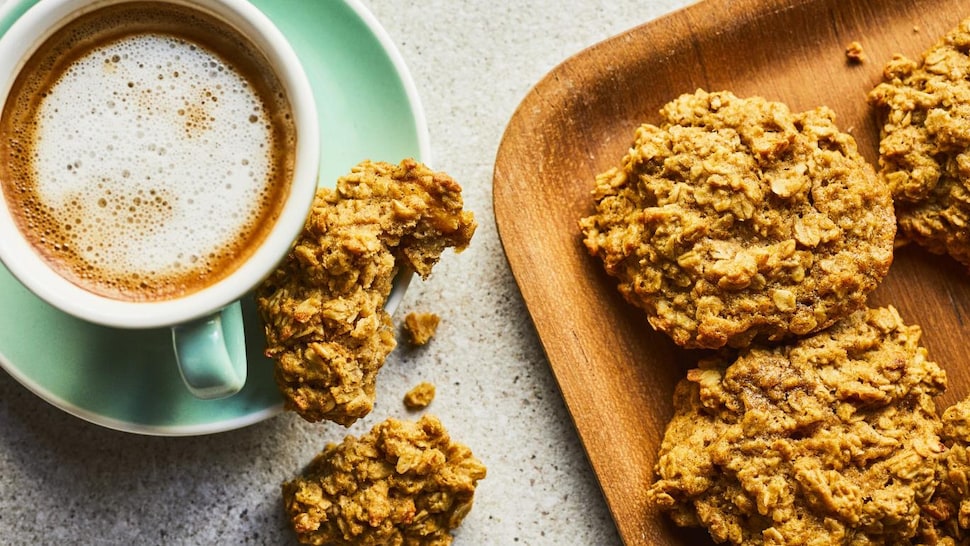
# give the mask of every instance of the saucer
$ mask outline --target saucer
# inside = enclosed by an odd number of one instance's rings
[[[135,330],[114,329],[87,323],[58,311],[29,292],[0,263],[0,366],[27,388],[51,404],[82,419],[116,430],[151,435],[181,436],[207,434],[243,427],[273,416],[282,410],[282,399],[273,380],[273,362],[262,355],[264,337],[251,295],[243,300],[249,372],[246,385],[240,393],[221,400],[199,400],[189,394],[177,371],[169,329]],[[276,24],[297,52],[313,87],[321,124],[321,183],[334,184],[337,178],[363,159],[397,162],[407,157],[429,162],[429,138],[423,111],[412,79],[398,50],[374,16],[356,0],[333,0],[301,3],[298,10],[286,2],[258,0],[252,1]],[[35,2],[31,0],[0,0],[0,34]],[[400,276],[386,306],[391,313],[401,299],[411,275]]]

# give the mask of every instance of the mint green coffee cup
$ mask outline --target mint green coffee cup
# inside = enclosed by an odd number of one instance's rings
[[[0,260],[23,285],[48,303],[85,321],[120,328],[170,328],[179,371],[192,395],[208,399],[228,396],[242,389],[247,375],[242,317],[238,301],[273,270],[302,229],[316,190],[319,167],[319,130],[312,90],[294,51],[271,21],[245,0],[167,0],[139,4],[126,0],[41,0],[16,21],[0,40],[0,208]],[[54,60],[67,58],[77,65],[68,76],[47,77]]]

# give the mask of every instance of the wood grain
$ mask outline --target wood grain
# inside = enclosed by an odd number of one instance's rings
[[[671,414],[672,388],[697,358],[696,353],[682,350],[649,327],[642,312],[623,302],[611,280],[584,250],[576,221],[594,210],[590,195],[595,175],[617,163],[631,143],[634,129],[643,122],[658,122],[658,108],[677,95],[700,88],[732,91],[740,96],[758,95],[787,103],[795,111],[826,105],[837,111],[839,126],[855,135],[862,153],[874,164],[878,140],[877,122],[864,97],[880,79],[883,65],[897,52],[914,58],[970,12],[962,0],[885,1],[857,0],[741,0],[704,2],[633,29],[572,56],[546,76],[526,96],[509,123],[496,158],[493,183],[494,211],[504,250],[619,531],[627,546],[711,544],[704,531],[678,529],[648,508],[644,499],[664,427]],[[914,248],[903,248],[897,254],[888,278],[870,299],[871,305],[895,304],[907,322],[921,324],[929,354],[949,372],[950,388],[940,401],[945,406],[970,394],[970,336],[970,281],[965,270],[947,258],[933,256]],[[862,43],[867,60],[861,64],[847,63],[845,46],[854,39]]]

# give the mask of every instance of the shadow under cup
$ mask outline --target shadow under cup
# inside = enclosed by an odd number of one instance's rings
[[[203,398],[223,397],[238,391],[245,381],[246,370],[243,329],[238,300],[274,269],[302,228],[316,191],[319,166],[319,129],[311,88],[295,53],[275,26],[251,4],[242,0],[154,1],[43,0],[25,13],[0,40],[0,103],[4,104],[0,127],[0,233],[0,260],[21,283],[49,304],[86,321],[119,328],[171,328],[177,360],[190,391]]]

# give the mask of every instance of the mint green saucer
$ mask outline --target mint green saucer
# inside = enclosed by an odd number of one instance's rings
[[[92,325],[62,313],[28,292],[0,264],[0,366],[30,390],[53,405],[80,418],[113,429],[151,435],[198,435],[230,430],[258,422],[282,411],[282,400],[273,382],[273,363],[262,355],[264,340],[251,297],[243,301],[249,368],[247,384],[241,392],[223,400],[199,400],[188,394],[175,365],[169,330],[123,330]],[[427,126],[414,84],[396,48],[375,18],[355,0],[280,2],[276,0],[254,0],[288,38],[303,63],[314,90],[321,122],[321,183],[330,184],[361,160],[368,159],[397,162],[408,156],[430,162]],[[34,0],[0,0],[0,34],[33,4]],[[400,300],[410,276],[399,280],[387,306],[392,310]]]

